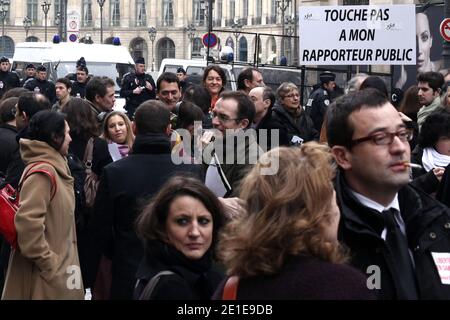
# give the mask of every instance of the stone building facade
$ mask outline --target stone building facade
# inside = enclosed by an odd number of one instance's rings
[[[12,56],[16,42],[28,41],[45,41],[45,29],[47,29],[47,41],[51,41],[55,34],[61,33],[61,22],[64,18],[61,8],[67,7],[67,18],[69,22],[78,17],[79,33],[75,32],[79,41],[99,43],[103,31],[103,43],[111,43],[114,37],[120,38],[121,44],[128,47],[133,57],[144,56],[148,62],[154,58],[156,70],[162,59],[167,57],[180,58],[202,57],[204,52],[202,38],[207,31],[207,1],[199,0],[104,0],[102,14],[104,23],[100,23],[101,10],[97,0],[47,0],[50,6],[47,16],[47,28],[45,28],[45,15],[42,8],[43,0],[10,0],[10,5],[4,21],[3,37],[0,45],[5,55]],[[298,36],[295,19],[295,8],[303,6],[360,4],[369,4],[367,0],[332,0],[328,1],[306,0],[213,0],[213,29],[219,40],[219,44],[212,50],[216,54],[218,49],[229,45],[234,51],[235,60],[251,62],[257,59],[262,63],[278,63],[282,56],[287,56],[289,63],[295,63],[296,44],[294,37]],[[370,4],[404,3],[412,3],[412,0],[370,0]],[[152,44],[148,31],[150,27],[156,27],[156,37]],[[26,29],[24,21],[26,17],[32,22]],[[283,43],[283,35],[292,36],[286,39]]]

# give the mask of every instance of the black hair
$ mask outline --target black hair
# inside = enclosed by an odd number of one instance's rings
[[[196,105],[191,102],[187,101],[183,101],[179,107],[177,123],[177,128],[182,128],[186,129],[191,125],[193,125],[195,121],[202,121],[204,115],[202,110]]]
[[[263,92],[263,97],[262,95],[263,100],[269,99],[270,100],[270,104],[269,108],[271,108],[273,107],[276,100],[276,97],[273,91],[270,86],[265,86]]]
[[[446,111],[439,111],[431,114],[427,117],[421,128],[419,135],[418,142],[421,148],[426,148],[430,147],[434,148],[440,137],[446,137],[450,138],[450,114]]]
[[[30,120],[32,116],[38,112],[44,110],[48,110],[52,108],[49,101],[46,97],[42,95],[38,96],[35,92],[28,92],[21,95],[18,100],[17,105],[19,112],[24,112]]]
[[[247,118],[249,122],[248,126],[250,126],[253,122],[254,117],[256,112],[254,103],[249,97],[248,95],[240,91],[229,91],[221,93],[220,98],[223,100],[231,99],[237,101],[237,119],[242,120]]]
[[[71,89],[72,87],[71,81],[69,79],[65,78],[58,78],[55,83],[55,84],[57,83],[61,83],[65,85],[67,89]]]
[[[419,82],[423,82],[428,83],[429,87],[433,89],[433,91],[441,90],[443,89],[444,81],[444,77],[441,73],[437,72],[429,71],[428,72],[420,73],[417,77],[417,81]]]
[[[204,86],[196,85],[197,86],[192,86],[187,89],[191,93],[186,96],[186,94],[183,100],[185,101],[189,101],[193,103],[199,107],[205,114],[208,113],[211,106],[211,96],[209,92]]]
[[[329,107],[326,115],[327,119],[327,140],[330,147],[337,145],[344,146],[351,150],[351,142],[354,130],[354,127],[349,123],[349,118],[352,113],[361,109],[362,108],[378,108],[388,103],[388,98],[382,94],[379,90],[371,88],[366,88],[368,89],[347,93],[349,94],[337,98]]]
[[[36,113],[31,119],[29,125],[28,138],[32,140],[36,140],[40,141],[45,142],[56,150],[59,151],[64,142],[65,136],[65,115],[61,113],[53,111],[48,110],[44,110]]]
[[[237,81],[237,89],[240,90],[244,90],[246,89],[245,80],[253,81],[253,71],[260,73],[261,72],[257,69],[252,67],[248,67],[244,69],[239,73]]]
[[[115,85],[113,80],[105,76],[101,77],[97,76],[89,80],[89,81],[86,86],[86,99],[92,102],[95,101],[95,96],[98,95],[103,98],[106,95],[108,86],[109,87],[113,87],[113,89]]]
[[[165,133],[166,129],[170,122],[170,112],[165,105],[161,101],[153,100],[147,100],[140,105],[137,109],[135,113],[134,120],[136,127],[138,135],[143,135],[149,133]]]
[[[216,65],[209,65],[209,66],[205,68],[203,75],[202,83],[204,84],[211,70],[213,70],[218,73],[222,80],[222,91],[226,86],[227,81],[225,72],[220,66]]]
[[[388,91],[387,87],[385,83],[380,77],[376,76],[368,76],[361,84],[359,90],[363,90],[369,88],[373,88],[378,90],[382,93],[387,97],[389,97]]]
[[[223,206],[215,195],[205,186],[203,182],[194,177],[183,175],[175,175],[168,180],[150,200],[137,219],[135,225],[138,236],[143,242],[146,247],[153,240],[167,241],[167,237],[165,225],[169,212],[170,205],[180,196],[190,196],[200,201],[211,215],[213,224],[212,250],[213,252],[218,239],[218,234],[224,224]]]
[[[161,85],[162,81],[164,81],[168,83],[171,83],[176,82],[178,86],[179,89],[181,89],[181,84],[176,74],[171,72],[165,72],[158,78],[157,83],[157,91],[159,92],[161,89]]]

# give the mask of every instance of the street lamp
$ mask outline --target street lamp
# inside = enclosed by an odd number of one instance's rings
[[[235,61],[238,61],[238,40],[241,33],[239,30],[242,29],[243,26],[240,20],[236,18],[231,26],[233,29],[233,33],[236,39],[235,44],[235,50],[234,55]]]
[[[103,7],[105,3],[105,0],[97,0],[97,2],[100,8],[100,30],[101,34],[100,35],[102,45],[103,43]]]
[[[281,12],[282,32],[281,51],[281,55],[279,56],[283,56],[285,53],[285,37],[284,39],[285,33],[285,12],[288,8],[290,6],[291,0],[275,0],[278,8],[279,8]]]
[[[191,60],[192,58],[193,44],[193,40],[195,36],[196,29],[194,24],[192,22],[191,25],[190,23],[186,29],[185,27],[185,33],[186,31],[190,42],[191,48]]]
[[[155,27],[150,27],[148,31],[150,40],[152,43],[152,68],[151,70],[153,73],[154,69],[154,42],[156,38],[157,31]]]
[[[41,6],[45,16],[45,42],[47,42],[47,17],[51,4],[46,1],[45,0]]]
[[[31,27],[32,22],[30,18],[27,15],[23,20],[23,24],[26,34],[26,38],[28,38],[28,34],[29,30]]]
[[[0,0],[0,17],[2,21],[2,55],[6,54],[5,53],[5,41],[4,28],[5,20],[9,10],[9,6],[10,4],[9,0]]]
[[[292,38],[291,38],[295,33],[296,29],[296,23],[297,21],[296,16],[291,16],[293,17],[287,17],[285,20],[285,31],[286,33],[289,37],[289,44],[288,57],[289,64],[291,64],[292,48]]]

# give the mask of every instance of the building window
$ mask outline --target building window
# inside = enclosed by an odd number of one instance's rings
[[[162,5],[163,11],[162,9],[163,15],[163,26],[173,26],[174,13],[173,12],[173,0],[163,0],[163,7]]]
[[[36,37],[34,36],[30,36],[26,38],[25,41],[26,42],[37,42],[40,40]]]
[[[249,9],[248,11],[249,6],[248,4],[248,0],[243,0],[243,16],[245,19],[246,20],[249,15]]]
[[[201,5],[203,1],[201,0],[194,0],[193,3],[193,20],[196,25],[200,26],[204,26],[205,24],[205,7]]]
[[[216,13],[216,24],[217,26],[221,26],[221,22],[223,13],[223,1],[221,0],[216,0],[215,15]]]
[[[165,38],[160,40],[157,51],[159,53],[158,60],[158,69],[162,60],[166,58],[175,58],[175,46],[174,42],[170,39],[169,38]]]
[[[85,26],[92,26],[92,1],[90,0],[83,0],[82,7],[82,25]]]
[[[140,38],[134,38],[130,43],[130,51],[132,56],[134,60],[139,57],[146,57],[148,53],[148,49],[147,44],[144,39]]]
[[[37,23],[38,9],[38,0],[27,0],[27,15],[31,20],[33,25]]]
[[[201,52],[201,48],[203,47],[202,40],[201,38],[194,38],[192,42],[192,57],[195,58],[200,58],[202,57]]]
[[[54,23],[55,25],[59,25],[60,21],[60,15],[61,17],[60,8],[60,0],[55,0],[53,5],[54,13]]]
[[[235,0],[230,0],[229,6],[230,5],[229,11],[229,15],[230,19],[234,19],[236,17],[235,6]]]
[[[12,58],[14,54],[15,47],[14,45],[14,41],[8,36],[3,36],[5,37],[0,37],[0,49],[4,56],[9,57],[7,58]],[[3,46],[4,43],[4,48]]]
[[[120,26],[120,0],[110,0],[110,25],[113,26]]]
[[[147,19],[146,14],[147,16],[146,9],[146,0],[136,0],[136,26],[146,26],[147,24]]]
[[[256,3],[256,16],[257,18],[261,18],[262,16],[262,0],[257,0]]]
[[[242,36],[239,40],[239,61],[247,62],[248,48],[247,40],[246,40],[245,36]]]

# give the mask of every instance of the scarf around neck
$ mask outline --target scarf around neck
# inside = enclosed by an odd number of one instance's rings
[[[450,156],[444,155],[438,152],[433,148],[430,147],[423,150],[422,161],[424,169],[428,172],[437,167],[447,167],[450,163]]]

